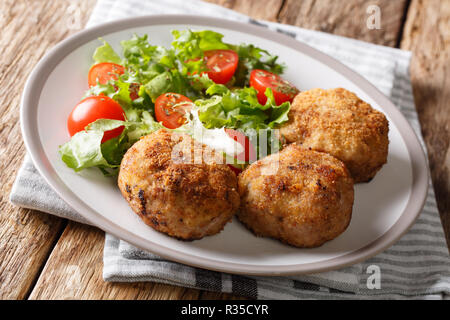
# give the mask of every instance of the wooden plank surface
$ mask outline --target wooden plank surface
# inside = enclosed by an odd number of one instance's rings
[[[20,131],[19,118],[19,108],[20,98],[26,78],[34,66],[49,48],[76,31],[76,24],[68,24],[73,12],[68,10],[70,1],[25,1],[1,0],[0,5],[0,107],[0,188],[1,192],[0,211],[0,299],[18,299],[25,298],[36,280],[48,256],[65,225],[64,220],[46,214],[18,208],[10,204],[8,200],[12,185],[25,153]],[[79,2],[79,7],[72,7],[80,12],[78,29],[82,28],[92,8],[88,1]]]
[[[302,1],[294,0],[286,0],[286,1],[280,13],[278,21],[282,23],[297,25],[306,28],[340,35],[392,47],[396,45],[401,31],[403,18],[407,2],[406,0],[378,0],[374,1],[360,0],[346,1],[324,0],[306,0]],[[380,29],[369,29],[367,26],[367,21],[372,22],[370,19],[372,12],[369,6],[377,6],[380,11]]]
[[[120,284],[105,283],[102,279],[102,255],[105,233],[96,228],[70,222],[59,240],[29,298],[34,299],[149,299],[165,299],[170,297],[198,299],[199,292],[195,290],[191,290],[179,287],[168,288],[168,286],[150,283]]]
[[[450,1],[428,0],[413,0],[410,6],[400,48],[414,52],[411,63],[411,74],[415,101],[422,129],[422,133],[427,146],[431,173],[439,209],[446,234],[447,243],[450,247]]]
[[[259,0],[206,0],[206,1],[217,4],[244,14],[250,16],[255,19],[259,19],[271,21],[278,21],[279,13],[284,3],[284,0],[267,0],[263,1]]]
[[[231,295],[205,292],[198,290],[162,284],[148,282],[142,283],[107,283],[102,280],[102,256],[104,240],[104,232],[96,228],[76,223],[70,222],[59,240],[29,298],[34,299],[124,299],[129,300],[152,299],[190,299],[233,298]]]
[[[18,104],[24,81],[33,66],[46,50],[84,25],[95,2],[88,0],[69,1],[49,1],[3,0],[0,4],[2,35],[0,42],[1,63],[0,68],[0,102],[2,102],[0,136],[0,162],[2,188],[0,230],[0,297],[13,298],[23,298],[28,296],[32,299],[201,299],[221,298],[228,299],[234,296],[153,283],[119,284],[104,283],[101,276],[102,264],[103,232],[95,228],[70,222],[58,240],[64,225],[63,220],[43,214],[15,208],[6,202],[11,185],[24,153],[18,125]],[[385,0],[373,1],[351,0],[347,1],[315,0],[270,0],[270,6],[266,1],[250,0],[208,0],[260,19],[283,22],[392,46],[399,42],[407,0]],[[441,210],[448,216],[448,178],[449,174],[448,129],[445,125],[446,113],[444,96],[436,98],[438,90],[448,90],[448,63],[444,72],[437,70],[435,64],[428,65],[426,60],[411,69],[421,71],[415,74],[415,96],[422,103],[419,111],[430,154],[434,181],[441,190],[437,190]],[[403,38],[402,47],[411,48],[420,54],[424,43],[432,45],[442,37],[446,42],[441,45],[448,49],[448,33],[426,40],[426,33],[419,29],[426,23],[434,33],[433,22],[426,19],[422,1],[414,0],[409,11],[415,13],[408,16],[408,30]],[[374,3],[379,5],[382,14],[380,30],[368,30],[365,24],[367,16],[367,6]],[[421,90],[427,88],[421,75],[430,76],[436,71],[441,73],[427,93],[422,95]],[[442,8],[435,4],[430,12],[426,11],[426,15],[437,15]],[[441,20],[437,25],[444,31],[450,30]],[[433,50],[427,54],[438,55],[439,51]],[[410,17],[421,18],[421,23]],[[439,167],[439,161],[447,164]],[[439,178],[440,173],[447,178]],[[433,127],[439,128],[442,134]],[[23,227],[20,221],[26,222]]]

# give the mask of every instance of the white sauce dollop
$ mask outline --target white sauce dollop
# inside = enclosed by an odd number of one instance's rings
[[[232,138],[226,133],[225,128],[208,129],[204,127],[198,116],[198,109],[194,108],[190,111],[191,115],[191,119],[188,123],[184,125],[183,131],[187,130],[195,140],[206,145],[215,150],[220,151],[233,158],[238,155],[245,151],[243,146]]]

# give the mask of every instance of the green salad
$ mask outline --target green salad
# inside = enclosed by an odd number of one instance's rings
[[[254,147],[258,150],[263,145],[279,143],[273,130],[288,120],[290,103],[299,90],[279,76],[285,68],[278,61],[278,57],[249,43],[237,45],[224,42],[222,34],[212,31],[173,30],[171,48],[151,44],[147,35],[134,35],[131,39],[121,41],[122,52],[120,56],[105,40],[93,53],[93,63],[88,76],[89,88],[80,102],[68,116],[68,131],[72,138],[58,149],[65,164],[76,171],[96,166],[106,175],[116,175],[124,153],[140,138],[162,128],[180,131],[193,135],[193,122],[200,123],[205,130],[224,129],[232,139],[239,141],[236,137],[253,135],[261,130],[267,131],[268,141],[257,141]],[[237,173],[243,166],[235,166]]]

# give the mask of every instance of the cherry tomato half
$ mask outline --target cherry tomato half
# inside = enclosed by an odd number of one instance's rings
[[[93,65],[89,71],[88,78],[88,83],[90,87],[97,85],[97,80],[101,84],[105,84],[112,80],[117,80],[119,75],[123,74],[125,70],[123,66],[113,63],[103,62],[105,63],[100,63]]]
[[[265,96],[265,92],[267,88],[271,88],[274,95],[275,101],[277,105],[279,105],[287,101],[291,102],[298,93],[299,91],[296,87],[292,85],[287,81],[283,79],[279,76],[275,74],[268,71],[257,69],[253,69],[250,75],[250,86],[256,89],[258,93],[257,97],[260,104],[264,105],[267,101],[267,97]]]
[[[139,98],[139,93],[140,85],[137,83],[131,83],[129,87],[130,95],[130,99],[134,101],[135,100]]]
[[[230,129],[225,129],[226,133],[234,140],[236,141],[244,147],[244,151],[237,155],[235,158],[239,160],[239,161],[252,162],[256,161],[256,150],[255,148],[246,135],[236,130]],[[243,166],[238,164],[237,165],[229,164],[228,165],[237,175],[243,171]]]
[[[156,99],[155,104],[155,114],[157,121],[162,123],[166,128],[173,129],[178,128],[186,122],[184,115],[190,110],[192,101],[187,97],[183,95],[176,93],[166,93],[161,95]]]
[[[231,50],[211,50],[204,53],[206,64],[209,71],[206,72],[211,80],[218,84],[225,84],[231,80],[237,68],[239,59],[238,55],[235,51]]]
[[[67,125],[70,136],[74,135],[78,132],[84,130],[87,125],[99,119],[104,119],[125,120],[123,111],[120,105],[111,98],[104,96],[92,96],[82,100],[82,101],[77,104],[68,117]],[[124,128],[123,126],[112,130],[104,132],[102,143],[121,134]]]

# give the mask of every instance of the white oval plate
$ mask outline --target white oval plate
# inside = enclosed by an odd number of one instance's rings
[[[60,43],[43,58],[31,74],[24,90],[21,108],[21,127],[26,146],[38,170],[59,195],[71,206],[96,226],[130,243],[171,260],[202,268],[232,273],[258,275],[282,275],[319,272],[338,268],[359,262],[372,256],[394,243],[412,225],[423,206],[427,189],[428,174],[424,155],[417,138],[406,120],[389,100],[366,80],[332,58],[288,37],[256,26],[207,17],[178,15],[141,17],[112,22],[83,31]],[[120,41],[131,37],[133,33],[149,35],[150,43],[169,46],[172,38],[170,30],[187,28],[215,30],[225,35],[224,41],[232,43],[252,43],[278,55],[288,67],[284,76],[302,90],[318,87],[326,88],[343,87],[350,90],[387,115],[390,125],[390,144],[388,162],[371,183],[355,185],[355,200],[351,224],[341,236],[316,249],[297,249],[268,238],[257,238],[236,220],[228,224],[220,234],[192,242],[179,241],[156,231],[144,224],[132,211],[121,195],[114,179],[105,177],[97,170],[86,170],[78,174],[65,166],[58,154],[58,147],[69,139],[66,127],[67,116],[80,99],[87,88],[87,74],[92,61],[92,53],[99,44],[98,38],[103,37],[120,53]]]

